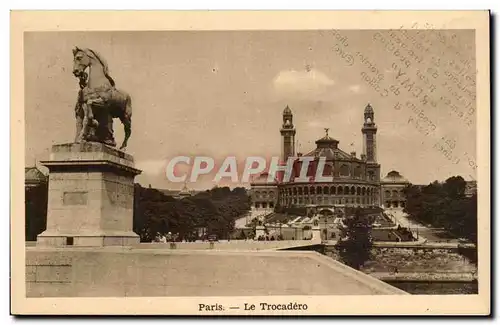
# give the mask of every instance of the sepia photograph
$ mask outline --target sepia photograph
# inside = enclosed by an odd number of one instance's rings
[[[354,314],[373,313],[377,306],[364,301],[358,308],[351,303],[361,298],[378,302],[381,312],[390,314],[409,313],[488,314],[490,297],[489,52],[488,11],[407,13],[398,16],[398,12],[262,13],[218,13],[230,19],[224,27],[210,28],[217,19],[210,13],[142,13],[144,27],[101,28],[99,16],[93,29],[72,28],[70,12],[52,13],[57,19],[37,28],[29,28],[37,14],[20,12],[12,16],[19,77],[12,77],[17,100],[12,102],[12,126],[21,137],[13,137],[11,159],[17,163],[12,179],[18,209],[13,210],[11,231],[14,273],[12,288],[14,313],[81,313],[67,309],[72,300],[98,305],[102,298],[115,298],[115,307],[101,305],[100,313],[231,315],[267,315]],[[183,21],[177,28],[145,28],[163,15],[173,17],[171,24]],[[74,19],[82,21],[94,13],[78,13]],[[276,22],[259,26],[256,16]],[[242,25],[252,20],[253,28],[237,27],[240,14]],[[141,307],[144,298],[162,303]],[[50,301],[61,306],[51,310]]]

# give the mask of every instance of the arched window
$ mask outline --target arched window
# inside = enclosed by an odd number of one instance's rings
[[[341,164],[340,171],[340,176],[349,176],[349,166],[345,164],[343,164],[342,166]]]
[[[330,189],[330,194],[335,195],[336,193],[336,189],[333,185]]]
[[[293,190],[293,194],[296,195],[297,195],[297,188],[294,187]]]
[[[322,176],[331,176],[333,171],[333,168],[332,163],[326,163],[324,166],[323,172]]]
[[[351,195],[355,195],[355,191],[356,191],[354,186],[352,186],[351,189]]]
[[[308,187],[305,187],[304,190],[304,194],[307,195],[309,194],[309,190]]]
[[[366,189],[364,186],[362,189],[362,196],[366,195]]]
[[[375,176],[374,171],[368,171],[368,179],[371,180],[375,180]]]
[[[362,167],[359,166],[355,167],[354,172],[354,177],[357,178],[361,178],[361,168]]]
[[[389,190],[386,190],[385,192],[385,196],[386,198],[390,197],[391,193]]]
[[[303,191],[302,193],[302,187],[299,187],[298,190],[298,195],[302,195]]]
[[[398,195],[398,191],[396,190],[392,190],[392,195],[393,197],[397,197]]]
[[[317,194],[322,194],[322,188],[318,186],[317,189]]]
[[[310,194],[314,195],[315,193],[315,187],[311,187],[310,190]]]
[[[344,194],[343,193],[343,187],[341,186],[339,187],[338,188],[337,193],[340,195]]]
[[[329,194],[329,189],[326,185],[323,189],[323,194]]]
[[[344,188],[344,194],[347,195],[349,194],[349,188],[350,187],[346,186]]]

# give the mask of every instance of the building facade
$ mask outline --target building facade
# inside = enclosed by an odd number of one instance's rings
[[[339,141],[328,135],[329,129],[325,129],[326,135],[315,142],[316,148],[305,154],[295,152],[295,140],[296,130],[293,123],[293,114],[288,105],[283,112],[283,123],[280,130],[281,136],[281,161],[284,165],[291,156],[294,160],[290,178],[277,180],[271,183],[267,181],[268,173],[263,174],[251,182],[251,191],[254,208],[271,207],[278,205],[283,208],[302,207],[369,206],[380,206],[380,165],[377,161],[376,148],[376,139],[377,127],[375,123],[375,115],[373,109],[369,103],[364,110],[364,119],[361,130],[363,138],[363,153],[358,157],[355,152],[348,153],[339,147]],[[322,177],[330,177],[330,181],[316,180],[316,173],[319,164],[324,163]],[[305,158],[309,161],[307,176],[308,180],[304,181],[300,174]]]
[[[381,182],[382,206],[385,208],[398,208],[403,209],[406,205],[406,196],[404,193],[404,188],[409,185],[409,181],[405,178],[398,172],[393,170],[387,174],[387,176],[383,178]]]
[[[272,182],[268,182],[268,173],[263,173],[258,176],[253,178],[250,183],[251,187],[251,191],[252,207],[257,210],[271,210],[275,208],[278,198],[278,189],[276,181]]]

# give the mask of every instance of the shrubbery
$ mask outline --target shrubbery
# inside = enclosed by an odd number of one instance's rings
[[[48,196],[48,188],[47,183],[40,183],[39,185],[25,188],[25,241],[36,241],[37,235],[44,231],[46,228]]]
[[[234,228],[234,220],[250,210],[250,198],[244,188],[236,188],[231,191],[228,187],[214,188],[187,198],[177,199],[166,195],[155,189],[145,188],[136,183],[135,188],[134,219],[134,231],[141,236],[141,241],[151,241],[157,233],[164,234],[168,232],[179,233],[179,239],[193,239],[197,238],[196,229],[205,228],[208,234],[215,235],[220,239],[228,239]]]
[[[477,239],[477,195],[475,194],[471,197],[466,197],[465,192],[466,182],[462,177],[458,176],[448,178],[443,184],[436,181],[424,187],[409,185],[405,190],[407,201],[404,211],[416,220],[425,224],[429,224],[435,227],[444,228],[456,237],[462,237],[476,243]]]

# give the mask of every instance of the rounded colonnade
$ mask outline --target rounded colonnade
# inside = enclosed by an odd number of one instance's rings
[[[379,198],[380,194],[378,185],[362,184],[302,184],[290,184],[280,186],[279,191],[279,203],[284,206],[301,205],[305,205],[309,204],[316,205],[344,205],[367,206],[378,205],[380,202]]]

